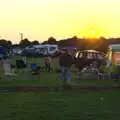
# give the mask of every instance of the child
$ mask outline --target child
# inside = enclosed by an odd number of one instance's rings
[[[45,58],[44,61],[45,71],[51,72],[50,71],[52,70],[51,65],[52,61],[50,57],[49,56]]]
[[[11,65],[12,67],[12,59],[9,57],[4,57],[2,61],[4,73],[4,75],[15,76],[16,76],[16,75],[12,69]]]

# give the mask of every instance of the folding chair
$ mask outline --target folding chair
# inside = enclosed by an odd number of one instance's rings
[[[38,75],[40,72],[40,68],[41,70],[40,65],[39,67],[36,63],[32,63],[31,66],[32,74],[34,75]]]
[[[18,73],[20,69],[24,69],[28,67],[27,66],[24,62],[23,60],[16,60],[16,65]]]
[[[27,66],[24,62],[23,60],[16,60],[16,67],[19,69],[26,68]]]
[[[117,80],[119,79],[119,74],[117,73],[111,73],[111,78]]]

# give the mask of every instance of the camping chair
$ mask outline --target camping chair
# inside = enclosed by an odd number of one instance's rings
[[[28,67],[27,66],[24,62],[23,60],[16,60],[16,64],[17,70],[18,72],[20,69],[24,69]]]
[[[31,66],[32,74],[34,75],[38,75],[40,72],[40,68],[41,70],[40,65],[39,67],[36,63],[32,63]]]
[[[111,73],[100,73],[99,71],[98,76],[98,80],[105,80],[106,79],[111,80],[112,76],[111,78]]]
[[[27,65],[25,64],[23,60],[16,60],[16,66],[18,69],[22,69],[27,67]]]
[[[119,74],[117,73],[111,73],[111,78],[117,80],[119,79]]]

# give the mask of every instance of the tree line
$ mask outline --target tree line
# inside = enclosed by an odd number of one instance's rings
[[[56,44],[62,47],[69,46],[73,46],[80,49],[80,50],[87,49],[93,49],[105,52],[105,51],[107,48],[109,44],[120,44],[120,38],[108,38],[100,37],[99,39],[93,38],[79,38],[75,36],[73,36],[73,37],[61,40],[57,40],[53,37],[47,38],[49,39],[41,43],[42,44]],[[31,45],[36,45],[40,44],[39,41],[38,40],[30,41],[30,40],[26,38],[22,40],[18,43],[20,44],[15,45],[11,43],[13,42],[10,40],[1,39],[0,42],[0,46],[2,46],[10,48],[14,46],[25,47]]]

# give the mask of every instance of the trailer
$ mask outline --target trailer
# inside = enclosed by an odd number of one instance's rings
[[[26,48],[26,50],[33,50],[40,54],[44,55],[45,56],[54,56],[59,50],[58,45],[55,45],[51,44],[53,45],[49,44],[43,44],[45,45],[41,44],[39,45],[34,45]]]
[[[112,44],[108,46],[108,49],[106,57],[108,61],[109,64],[113,64],[117,66],[120,66],[120,44]]]

